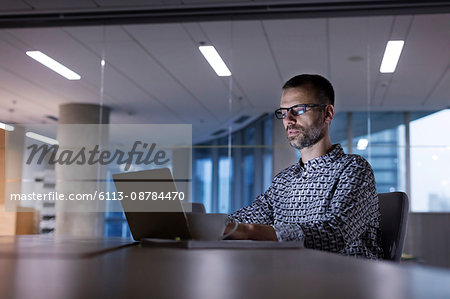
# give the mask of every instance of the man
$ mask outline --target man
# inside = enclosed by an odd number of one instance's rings
[[[379,212],[378,200],[373,172],[368,162],[362,156],[345,154],[340,145],[331,145],[329,127],[334,115],[334,91],[330,82],[320,75],[305,75],[294,76],[283,85],[280,108],[275,111],[276,118],[282,119],[290,144],[301,152],[301,158],[299,162],[280,172],[274,179],[272,184],[265,193],[257,197],[252,204],[237,211],[228,217],[234,222],[239,222],[238,230],[230,236],[234,239],[273,240],[283,241],[304,240],[305,247],[335,252],[346,255],[358,256],[375,259],[382,257],[382,251],[380,247]],[[226,228],[228,232],[233,225],[229,224]]]

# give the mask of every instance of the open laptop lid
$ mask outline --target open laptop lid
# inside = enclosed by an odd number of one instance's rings
[[[149,170],[116,174],[112,175],[117,191],[122,197],[121,203],[132,235],[135,240],[140,240],[144,238],[183,239],[191,239],[180,195],[177,196],[177,190],[171,173],[168,168],[161,168]]]

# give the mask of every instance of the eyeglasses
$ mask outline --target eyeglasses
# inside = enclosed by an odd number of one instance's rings
[[[318,107],[323,107],[328,106],[325,104],[298,104],[288,108],[281,108],[277,109],[274,113],[277,119],[283,119],[287,117],[287,113],[289,112],[294,116],[298,116],[303,114],[307,112],[307,108]]]

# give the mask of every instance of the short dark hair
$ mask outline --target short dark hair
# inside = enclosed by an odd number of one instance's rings
[[[334,106],[334,90],[332,85],[327,79],[322,76],[315,74],[302,74],[293,77],[284,84],[282,88],[284,90],[292,88],[296,88],[303,87],[312,89],[315,93],[315,96],[320,103],[325,104],[330,104]]]

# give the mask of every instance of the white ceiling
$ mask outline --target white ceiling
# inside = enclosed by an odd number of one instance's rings
[[[229,119],[235,120],[242,115],[258,116],[266,112],[271,112],[278,106],[281,84],[293,75],[301,73],[318,73],[330,78],[336,90],[336,109],[340,111],[370,110],[419,110],[442,109],[450,106],[450,14],[436,15],[360,17],[317,19],[236,21],[84,27],[9,29],[0,29],[0,122],[52,123],[44,115],[58,116],[58,104],[73,102],[100,103],[112,107],[111,123],[192,123],[195,140],[209,139],[214,131],[226,127]],[[40,50],[82,75],[81,81],[69,81],[49,70],[25,55],[26,50]],[[232,71],[233,79],[217,77],[197,49],[200,40],[214,45]],[[389,39],[405,39],[405,46],[395,74],[380,74],[378,70],[386,43]],[[103,56],[106,61],[104,76],[104,94],[101,98],[101,70],[100,61]],[[13,1],[19,10],[25,4],[38,6],[38,0]],[[98,0],[94,3],[108,3],[112,6],[115,1]],[[83,5],[95,2],[86,0],[75,2]],[[74,1],[56,1],[63,6]],[[229,111],[230,94],[233,108]]]

